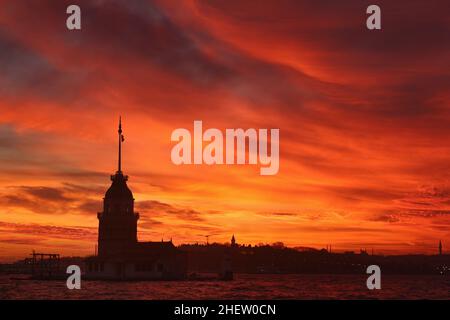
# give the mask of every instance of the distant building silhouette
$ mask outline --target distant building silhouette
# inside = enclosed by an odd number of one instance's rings
[[[439,244],[439,255],[442,255],[442,243],[440,239]]]
[[[237,246],[234,234],[233,233],[231,240],[231,246],[233,247]]]
[[[140,214],[134,211],[134,200],[133,195],[127,184],[128,176],[124,175],[121,169],[122,145],[123,139],[121,121],[119,119],[118,140],[118,170],[111,178],[112,184],[106,192],[103,202],[103,211],[98,213],[99,226],[98,235],[98,256],[87,258],[87,277],[110,279],[151,279],[182,278],[186,275],[187,269],[186,255],[174,246],[172,241],[150,242],[138,242],[137,235],[137,223]]]

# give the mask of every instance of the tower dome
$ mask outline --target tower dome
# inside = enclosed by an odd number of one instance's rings
[[[133,197],[132,191],[128,188],[126,181],[128,180],[128,176],[123,175],[122,172],[117,172],[116,174],[111,176],[111,179],[112,183],[108,190],[106,191],[105,196],[105,200],[113,199],[118,200],[134,200]]]

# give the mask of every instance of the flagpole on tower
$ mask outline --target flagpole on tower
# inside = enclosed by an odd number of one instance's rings
[[[121,173],[121,146],[123,139],[121,123],[121,115],[119,118],[119,126],[118,130],[119,146],[118,163],[118,173]]]

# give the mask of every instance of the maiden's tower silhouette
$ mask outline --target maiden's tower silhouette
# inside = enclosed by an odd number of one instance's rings
[[[87,270],[86,274],[87,278],[108,279],[180,279],[186,277],[187,267],[187,261],[185,253],[176,248],[171,241],[145,242],[138,242],[137,231],[137,224],[140,214],[134,211],[134,200],[132,192],[127,184],[128,177],[122,173],[122,144],[124,140],[122,129],[121,119],[119,119],[118,140],[118,171],[111,176],[112,184],[106,192],[103,202],[103,211],[98,213],[99,226],[98,233],[98,254],[92,257],[87,258]]]

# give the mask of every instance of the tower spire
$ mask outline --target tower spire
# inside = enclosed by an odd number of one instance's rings
[[[121,116],[120,115],[119,120],[118,134],[119,142],[118,159],[118,173],[121,173],[121,147],[123,140],[124,142],[124,137],[122,134],[121,120]]]

